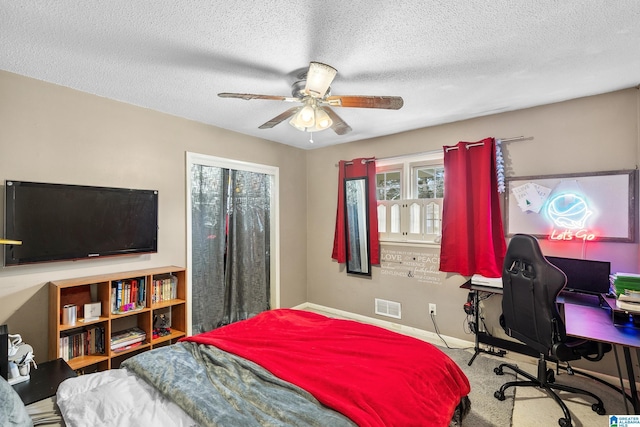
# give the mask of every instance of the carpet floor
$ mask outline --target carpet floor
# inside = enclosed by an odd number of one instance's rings
[[[607,415],[601,416],[594,412],[591,407],[594,402],[592,398],[567,392],[560,392],[559,396],[565,403],[570,411],[574,427],[609,426],[609,415],[621,415],[626,414],[625,404],[621,393],[595,380],[579,374],[570,375],[561,370],[555,377],[555,382],[557,383],[584,389],[597,395],[602,399]],[[512,421],[512,427],[534,427],[558,425],[558,419],[564,416],[562,410],[546,392],[537,388],[527,387],[519,387],[515,393],[515,402]],[[518,366],[535,375],[536,365],[517,362]],[[632,411],[631,403],[627,402],[630,410]]]
[[[502,361],[480,356],[475,359],[472,365],[468,367],[468,362],[473,355],[472,351],[460,349],[439,348],[454,360],[466,374],[471,386],[469,398],[471,402],[471,410],[463,422],[463,426],[476,427],[511,426],[514,403],[514,390],[507,390],[504,401],[498,401],[493,394],[504,382],[514,380],[516,375],[506,372],[504,376],[499,376],[494,373],[494,368],[498,366]]]
[[[502,376],[496,375],[493,369],[502,363],[514,363],[522,369],[535,375],[536,365],[527,362],[517,361],[480,354],[474,361],[471,367],[467,365],[473,354],[472,350],[440,348],[463,369],[471,384],[471,392],[469,396],[471,403],[471,411],[462,424],[466,427],[487,427],[491,426],[510,427],[537,427],[558,425],[558,419],[563,416],[562,410],[545,391],[532,387],[509,388],[505,394],[505,401],[495,399],[494,394],[505,382],[512,381],[516,378],[512,371],[505,369]],[[559,394],[568,407],[571,414],[574,427],[582,427],[608,425],[608,415],[620,415],[627,414],[622,396],[619,392],[597,381],[578,374],[570,375],[561,370],[554,380],[558,383],[585,389],[599,396],[603,401],[606,411],[606,416],[600,416],[591,410],[593,399],[565,392]]]

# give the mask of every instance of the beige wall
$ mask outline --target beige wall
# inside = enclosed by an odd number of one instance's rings
[[[47,328],[47,281],[51,280],[171,264],[186,265],[185,153],[189,151],[280,167],[281,306],[290,307],[306,301],[375,318],[373,300],[378,297],[401,302],[403,317],[399,323],[431,331],[435,331],[427,313],[428,302],[438,304],[437,326],[444,335],[473,340],[463,329],[466,292],[458,288],[465,278],[449,274],[439,285],[380,276],[380,267],[374,267],[372,279],[347,276],[343,267],[330,260],[336,207],[337,171],[335,165],[339,160],[365,156],[387,157],[438,150],[461,140],[474,141],[488,136],[507,137],[523,135],[534,139],[505,145],[507,175],[518,176],[631,169],[638,163],[640,97],[635,89],[412,131],[396,135],[308,151],[304,151],[0,71],[0,182],[10,179],[156,189],[160,190],[160,219],[159,252],[153,255],[0,268],[0,323],[8,323],[12,332],[20,332],[35,348],[37,360],[46,358]],[[586,258],[611,260],[613,271],[638,271],[638,244],[588,243]],[[579,257],[583,251],[580,245],[542,243],[547,254]],[[499,299],[490,303],[487,312],[490,325],[499,312]]]
[[[305,151],[228,131],[5,72],[0,73],[0,186],[7,179],[134,188],[159,189],[159,249],[157,254],[150,255],[0,268],[0,324],[7,323],[11,333],[22,333],[24,340],[35,347],[36,361],[47,359],[48,292],[45,284],[51,280],[166,265],[186,266],[185,152],[193,152],[280,167],[280,207],[281,229],[281,306],[288,307],[306,302],[306,204],[305,200],[306,158]]]
[[[374,315],[374,297],[401,302],[403,318],[398,323],[430,331],[435,330],[427,311],[428,303],[437,303],[437,324],[442,334],[468,340],[474,339],[464,328],[466,314],[461,309],[468,293],[458,288],[466,279],[450,273],[440,284],[428,284],[405,278],[394,279],[380,274],[380,267],[374,267],[372,278],[346,276],[343,266],[331,261],[337,191],[337,161],[372,156],[382,158],[438,150],[461,141],[476,141],[490,136],[503,138],[519,136],[534,137],[527,141],[506,143],[504,148],[507,176],[520,176],[635,169],[638,162],[639,132],[638,89],[630,89],[602,95],[418,130],[390,136],[315,150],[308,153],[308,302],[385,320],[394,320]],[[585,258],[611,260],[613,271],[638,272],[638,244],[608,243],[587,243]],[[542,241],[545,254],[581,258],[582,245],[575,243],[554,243]],[[497,323],[500,298],[489,300],[491,308],[486,311],[489,323]]]

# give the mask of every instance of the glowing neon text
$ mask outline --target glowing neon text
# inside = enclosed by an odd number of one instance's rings
[[[566,229],[561,231],[553,229],[549,237],[550,240],[563,241],[579,240],[586,241],[591,241],[595,239],[596,235],[588,230],[587,229],[573,230]]]

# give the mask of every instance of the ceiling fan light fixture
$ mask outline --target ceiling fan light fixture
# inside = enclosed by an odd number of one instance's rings
[[[315,105],[315,102],[310,102],[293,116],[289,123],[292,126],[298,130],[307,132],[322,131],[332,126],[333,121],[324,109]]]
[[[315,126],[316,130],[323,130],[329,128],[333,124],[333,120],[329,116],[324,109],[320,108],[316,108]]]
[[[306,79],[305,93],[315,98],[323,98],[336,75],[337,70],[329,65],[318,62],[311,62],[309,68]]]
[[[315,126],[315,110],[313,105],[308,104],[303,107],[292,119],[292,125],[298,129],[302,128],[303,130],[306,128]]]
[[[314,126],[315,122],[315,109],[312,105],[307,105],[301,109],[298,115],[298,119],[300,124],[302,124],[306,127]]]
[[[299,126],[296,122],[294,116],[289,122],[290,125],[300,131],[305,132],[307,129],[304,127]]]

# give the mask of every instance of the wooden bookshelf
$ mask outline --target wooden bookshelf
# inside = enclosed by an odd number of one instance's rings
[[[187,325],[187,317],[186,271],[183,267],[170,266],[164,267],[91,276],[53,281],[49,282],[49,341],[48,356],[51,361],[62,356],[73,370],[100,371],[118,367],[122,361],[134,354],[164,345],[170,344],[186,335]],[[79,351],[71,352],[61,345],[61,337],[71,336],[85,332],[94,328],[104,331],[104,353],[99,353],[70,356],[70,352],[79,355]],[[117,332],[132,327],[140,328],[146,335],[145,340],[135,347],[118,352],[112,351],[110,347],[110,337]],[[121,313],[116,306],[116,301],[122,302],[122,298],[117,300],[117,284],[130,283],[136,279],[138,297],[132,305],[133,309]],[[154,318],[160,314],[169,314],[171,325],[169,334],[153,338]],[[99,318],[85,322],[83,315],[84,303],[100,302],[101,314]],[[77,310],[77,319],[74,325],[63,324],[62,310],[65,305],[75,305]],[[154,280],[159,282],[161,278],[174,283],[173,293],[166,294],[172,283],[167,284],[161,301],[153,292]],[[140,291],[141,281],[145,284],[145,292]],[[77,338],[76,351],[82,339]]]

